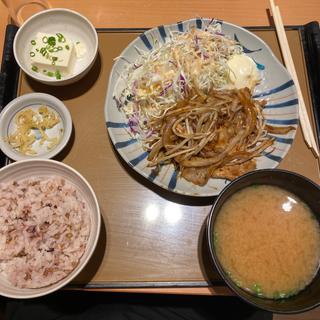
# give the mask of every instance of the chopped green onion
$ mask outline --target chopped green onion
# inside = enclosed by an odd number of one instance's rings
[[[54,52],[55,52],[59,51],[57,47],[56,47],[51,50]]]
[[[58,59],[58,57],[53,56],[52,59],[53,61],[57,61]]]
[[[36,72],[38,72],[38,67],[36,66],[32,66],[32,70]]]
[[[263,297],[262,288],[259,284],[255,283],[253,286],[253,290],[256,295],[261,297],[262,295]]]
[[[42,71],[45,73],[48,71],[45,69]]]
[[[50,71],[48,71],[47,74],[49,77],[53,77],[54,75],[54,73]]]
[[[71,50],[70,49],[69,45],[65,45],[65,47],[67,50]]]
[[[39,52],[39,49],[36,49],[37,52]]]
[[[34,57],[35,55],[35,53],[31,51],[30,54],[31,57]]]
[[[57,47],[58,51],[60,51],[64,49],[60,46]]]
[[[42,39],[43,44],[44,43],[47,43],[48,41],[47,35],[46,37],[45,35]]]
[[[293,296],[297,294],[297,290],[289,290],[287,293],[287,297],[289,297]]]
[[[55,73],[56,80],[57,79],[61,79],[61,74],[59,70],[58,69]]]
[[[273,298],[276,299],[282,299],[287,297],[287,294],[282,292],[277,291],[273,294]]]
[[[34,45],[36,45],[36,41],[35,40],[31,40],[31,44]]]
[[[217,245],[218,239],[218,233],[215,231],[213,234],[213,240],[215,247]]]
[[[242,282],[239,280],[234,279],[236,280],[234,280],[235,284],[239,287],[242,287]]]
[[[47,42],[48,42],[49,45],[54,47],[56,45],[56,41],[55,37],[49,37]]]
[[[44,57],[47,53],[47,52],[46,48],[42,48],[41,47],[40,52]]]
[[[80,44],[80,41],[77,41],[76,43],[77,45]]]
[[[56,34],[58,38],[58,42],[60,42],[64,43],[66,40],[64,36],[60,33],[56,33]]]

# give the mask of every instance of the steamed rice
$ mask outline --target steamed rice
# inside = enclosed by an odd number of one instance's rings
[[[0,272],[15,286],[22,288],[37,288],[44,287],[57,282],[67,276],[78,265],[79,261],[85,250],[90,230],[90,219],[87,204],[75,186],[60,176],[49,176],[27,179],[0,184]]]

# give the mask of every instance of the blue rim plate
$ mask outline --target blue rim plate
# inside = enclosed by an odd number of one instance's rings
[[[205,29],[212,19],[202,18],[197,18],[169,25],[161,26],[149,30],[134,39],[121,54],[125,59],[118,59],[114,64],[110,75],[105,105],[105,118],[109,135],[115,147],[123,159],[137,172],[152,182],[166,189],[177,193],[191,196],[204,197],[218,195],[229,181],[224,179],[210,179],[204,187],[197,186],[179,177],[179,173],[175,169],[173,165],[167,165],[161,168],[159,175],[155,175],[153,169],[147,166],[147,158],[148,154],[137,139],[133,139],[128,130],[127,118],[119,111],[113,98],[120,75],[124,72],[127,60],[133,62],[139,57],[136,48],[144,50],[152,50],[154,41],[156,40],[163,43],[169,38],[170,31],[178,31],[183,32],[193,27],[201,29]],[[275,56],[267,44],[257,36],[245,29],[225,21],[217,20],[221,24],[222,32],[240,43],[245,53],[249,55],[256,63],[262,75],[262,80],[253,93],[255,98],[268,101],[263,111],[267,124],[275,126],[285,126],[290,125],[296,128],[299,122],[297,93],[292,78],[284,67]],[[265,153],[260,157],[256,159],[257,169],[276,168],[291,147],[297,130],[292,130],[286,135],[271,135],[275,137],[274,150],[270,153]]]

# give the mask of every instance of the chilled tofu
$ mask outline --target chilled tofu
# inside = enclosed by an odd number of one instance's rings
[[[75,51],[74,44],[68,39],[67,39],[60,33],[56,34],[38,33],[35,39],[31,41],[32,46],[31,48],[30,55],[32,70],[49,75],[50,76],[54,76],[57,72],[61,75],[68,75],[72,73],[75,55]]]
[[[75,47],[74,45],[77,58],[82,58],[87,52],[86,46],[82,42],[78,41],[77,43],[76,41]]]

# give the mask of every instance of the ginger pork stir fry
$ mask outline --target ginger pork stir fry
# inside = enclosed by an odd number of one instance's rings
[[[162,116],[151,121],[149,125],[152,130],[157,133],[158,139],[145,139],[145,147],[150,151],[148,159],[150,166],[156,166],[173,161],[179,167],[182,177],[191,182],[198,185],[205,185],[210,177],[215,177],[232,179],[246,172],[255,168],[255,157],[260,156],[262,152],[273,144],[273,138],[267,137],[268,129],[274,133],[286,133],[292,129],[291,127],[281,128],[279,132],[277,128],[266,125],[262,113],[263,103],[253,100],[249,90],[245,89],[224,91],[212,91],[206,96],[195,95],[192,99],[182,101],[166,112]]]
[[[255,62],[243,52],[242,47],[235,41],[221,33],[221,26],[213,21],[203,30],[194,29],[181,33],[171,33],[169,40],[162,44],[155,44],[155,48],[149,52],[141,52],[135,63],[127,61],[126,73],[121,75],[120,81],[114,97],[118,107],[124,114],[127,119],[131,134],[141,141],[145,150],[149,151],[148,164],[158,172],[163,164],[174,164],[183,178],[197,185],[205,185],[211,177],[231,179],[256,168],[255,158],[259,156],[273,144],[273,139],[269,137],[268,133],[286,134],[294,127],[278,128],[266,125],[262,111],[265,103],[253,100],[251,92],[260,80]],[[237,82],[232,81],[238,76]]]

